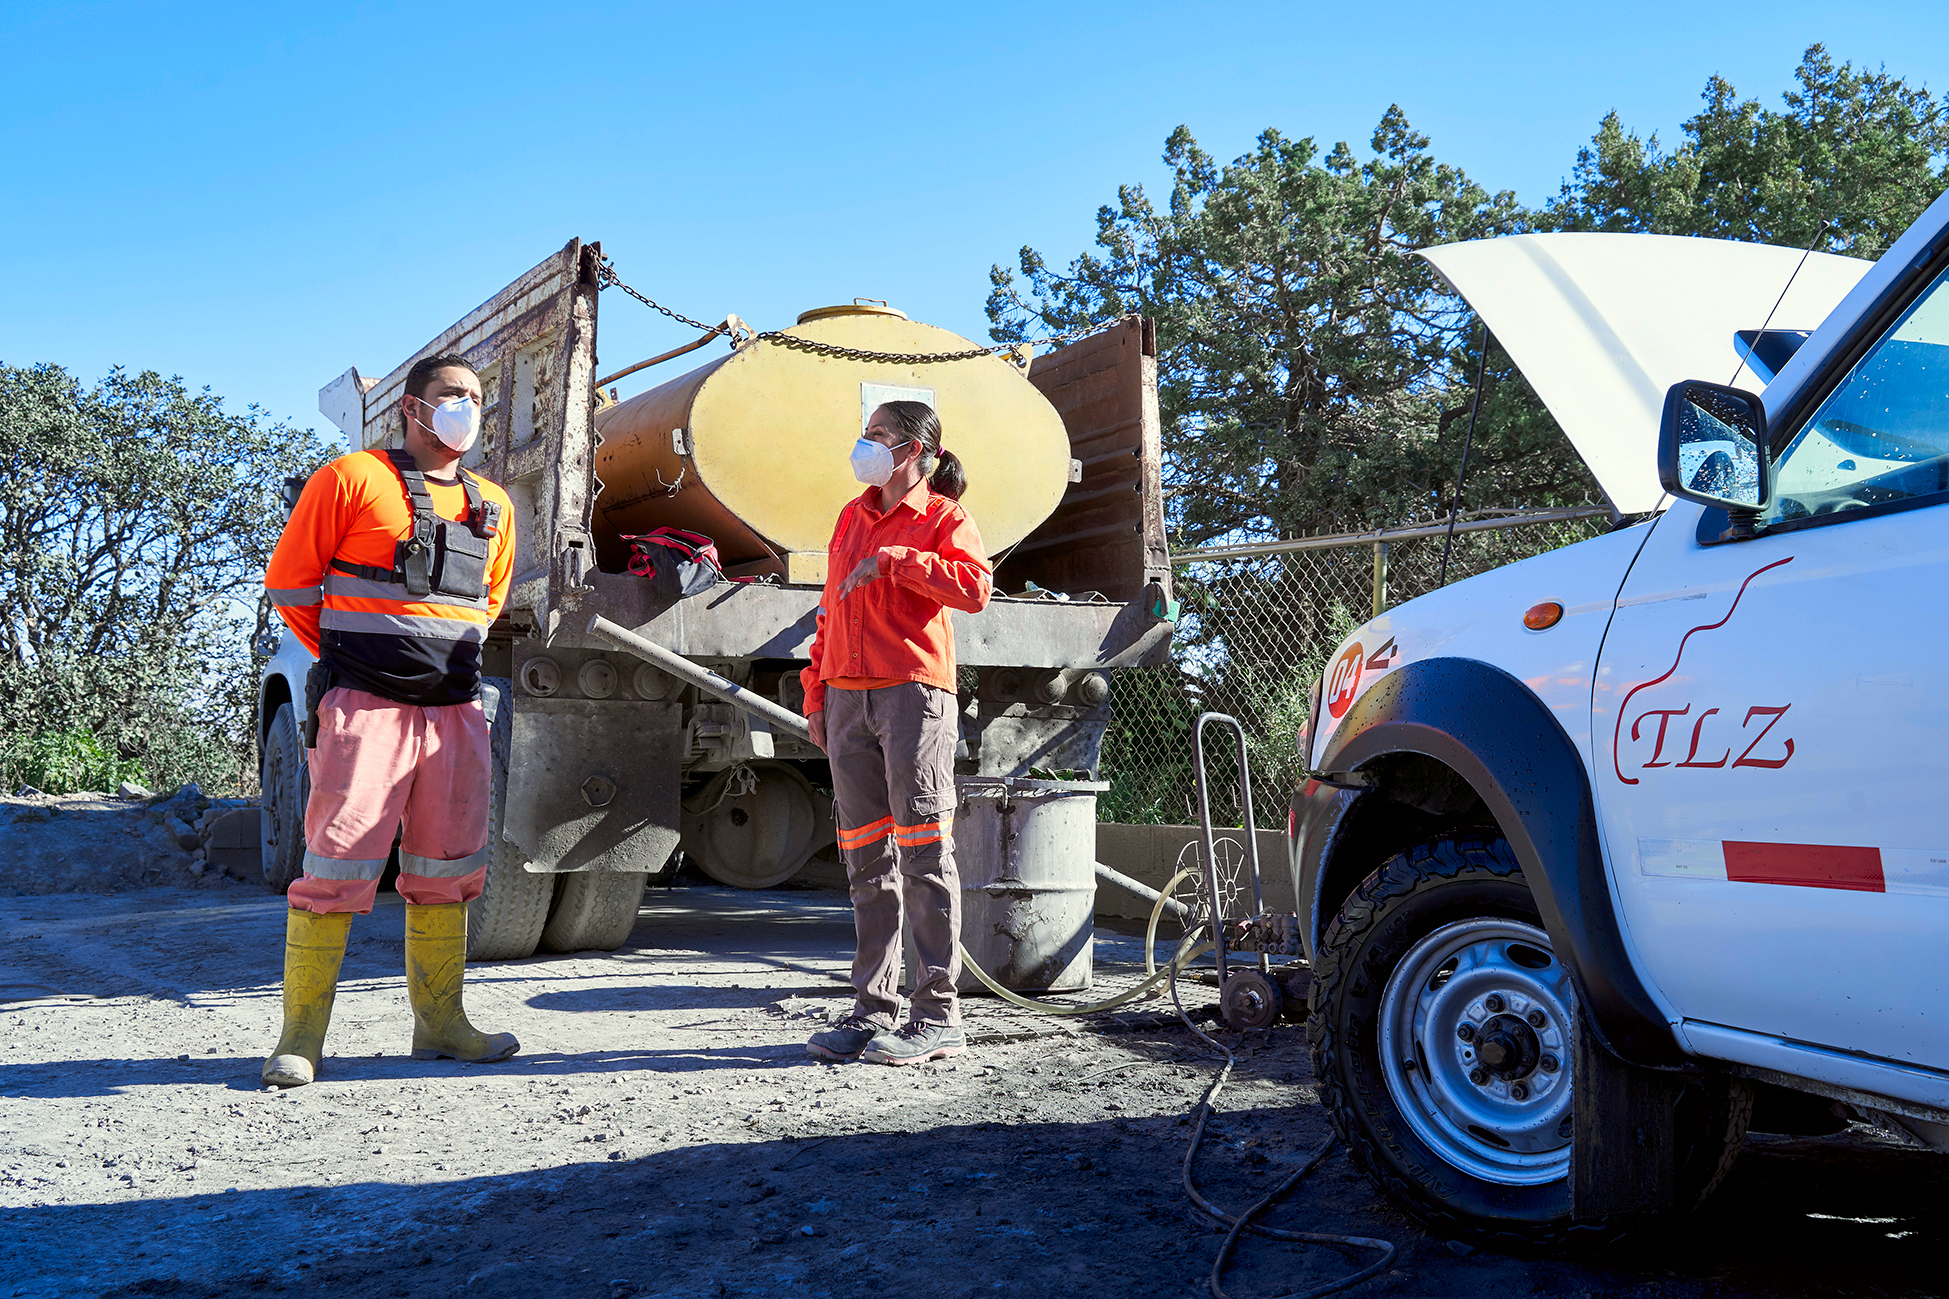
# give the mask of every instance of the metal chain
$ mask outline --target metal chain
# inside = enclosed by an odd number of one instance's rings
[[[892,353],[863,350],[796,336],[777,330],[758,332],[753,336],[756,340],[794,349],[850,360],[913,365],[964,360],[1012,352],[1026,345],[1044,345],[1065,343],[1097,333],[1118,321],[1114,319],[1095,323],[1057,335],[954,352],[928,353]],[[597,264],[600,288],[615,287],[646,306],[672,320],[698,330],[727,336],[732,332],[723,324],[707,324],[666,307],[621,281],[606,257]]]

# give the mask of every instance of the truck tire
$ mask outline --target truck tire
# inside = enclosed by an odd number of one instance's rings
[[[302,875],[305,855],[304,818],[310,790],[308,761],[292,703],[279,705],[269,727],[262,759],[260,821],[261,866],[265,882],[282,894]]]
[[[648,872],[590,871],[563,873],[552,912],[539,940],[543,950],[559,953],[589,950],[612,951],[624,945],[635,925],[648,878]]]
[[[490,723],[492,782],[489,834],[490,852],[482,894],[468,905],[468,960],[475,961],[522,959],[533,954],[547,921],[556,886],[556,875],[527,872],[522,849],[502,837],[511,747],[511,684],[506,678],[483,679],[481,701]]]
[[[1619,1219],[1572,1220],[1572,1065],[1576,1052],[1576,996],[1569,972],[1557,959],[1510,845],[1491,832],[1445,838],[1411,848],[1368,876],[1345,902],[1322,938],[1309,1004],[1308,1037],[1320,1098],[1356,1163],[1385,1195],[1440,1234],[1507,1250],[1614,1236],[1628,1224]],[[1676,1204],[1689,1209],[1719,1182],[1743,1138],[1752,1093],[1729,1078],[1707,1081],[1676,1113],[1681,1160]]]

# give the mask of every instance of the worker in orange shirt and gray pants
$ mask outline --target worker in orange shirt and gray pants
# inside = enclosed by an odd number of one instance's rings
[[[941,448],[941,421],[926,403],[895,400],[876,409],[852,455],[855,477],[869,488],[841,510],[830,544],[828,576],[804,682],[811,737],[830,757],[842,855],[846,863],[856,921],[855,1007],[838,1025],[811,1035],[807,1052],[828,1060],[912,1064],[965,1051],[955,984],[960,972],[960,885],[953,858],[954,762],[960,732],[951,609],[979,612],[991,594],[991,571],[976,525],[959,502],[967,480],[958,458]],[[902,903],[918,957],[908,1023],[899,1023]]]
[[[483,893],[492,785],[488,723],[479,700],[481,647],[508,593],[514,544],[511,501],[502,489],[458,467],[478,436],[483,396],[479,376],[462,356],[423,358],[409,370],[400,404],[407,428],[404,450],[364,450],[332,461],[308,481],[268,565],[265,583],[272,604],[318,660],[308,683],[305,731],[311,778],[303,877],[289,887],[282,1034],[261,1075],[267,1084],[299,1087],[316,1078],[352,915],[370,913],[396,831],[402,830],[398,889],[406,904],[406,956],[415,1058],[506,1059],[519,1048],[513,1034],[480,1034],[461,1006],[468,902]]]

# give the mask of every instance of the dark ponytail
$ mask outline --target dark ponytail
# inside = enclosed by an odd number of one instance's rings
[[[968,487],[967,477],[961,461],[953,452],[942,450],[937,453],[937,465],[928,479],[930,490],[941,496],[958,501]]]
[[[962,463],[954,453],[941,449],[942,426],[935,410],[924,402],[898,400],[884,403],[877,409],[887,413],[905,438],[919,442],[923,451],[922,469],[927,475],[930,491],[958,502],[968,486],[967,476]]]

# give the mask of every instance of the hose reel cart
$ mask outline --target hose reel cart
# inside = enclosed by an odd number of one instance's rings
[[[1302,959],[1275,966],[1272,957],[1299,957],[1297,914],[1267,912],[1264,901],[1246,732],[1241,722],[1226,714],[1205,712],[1198,717],[1194,731],[1194,766],[1199,802],[1201,841],[1192,847],[1202,847],[1200,902],[1209,917],[1222,1020],[1234,1031],[1265,1031],[1282,1018],[1302,1019],[1312,973]],[[1229,728],[1235,737],[1240,809],[1242,813],[1245,845],[1242,861],[1218,850],[1233,843],[1214,834],[1203,738],[1208,725]],[[1244,880],[1237,879],[1239,865],[1246,867]],[[1250,952],[1249,962],[1237,959]]]

